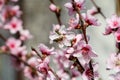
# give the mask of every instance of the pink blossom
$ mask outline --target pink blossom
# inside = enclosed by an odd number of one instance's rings
[[[21,47],[16,47],[16,48],[11,50],[11,54],[15,55],[16,56],[17,56],[23,60],[26,60],[26,55],[27,53],[26,46],[19,46]]]
[[[1,11],[4,5],[5,0],[4,2],[4,0],[0,0],[0,11]]]
[[[111,29],[115,29],[120,27],[120,21],[119,23],[120,19],[117,15],[112,15],[112,16],[113,17],[109,18],[106,19],[107,23],[107,27],[108,25]]]
[[[99,21],[95,18],[95,17],[91,15],[87,12],[88,13],[82,13],[82,15],[85,21],[88,25],[97,26],[99,26],[101,24],[97,22]]]
[[[38,59],[39,65],[36,66],[37,68],[44,76],[48,74],[49,68],[49,60],[50,62],[49,57],[46,57],[44,60]]]
[[[118,28],[115,32],[114,30],[114,34],[116,41],[116,42],[120,42],[120,28]]]
[[[92,7],[91,9],[87,11],[89,14],[93,16],[94,15],[98,12],[96,8],[97,7]]]
[[[65,68],[69,68],[70,67],[72,63],[68,60],[68,58],[65,54],[64,52],[59,50],[60,51],[56,51],[56,53],[54,61],[56,64],[59,64],[57,65],[59,69],[63,69],[64,71]]]
[[[84,66],[85,70],[83,74],[82,75],[83,80],[91,80],[93,78],[96,80],[98,80],[99,76],[98,71],[98,65],[99,64],[95,63],[93,65],[92,63],[93,71],[92,73],[92,69],[91,71],[90,67],[88,67],[88,65],[89,64],[85,65],[85,68]]]
[[[10,30],[11,33],[14,34],[22,29],[22,21],[14,17],[13,19],[12,17],[12,20],[4,26],[4,28]]]
[[[110,27],[106,27],[105,30],[106,31],[102,34],[107,35],[108,35],[112,33],[113,32],[111,28]]]
[[[55,49],[53,47],[50,49],[45,45],[41,43],[39,46],[39,48],[40,52],[44,55],[49,55],[54,53],[53,50]]]
[[[113,55],[112,53],[107,61],[107,69],[112,69],[116,71],[119,71],[120,69],[120,54],[118,54],[118,55],[114,53]]]
[[[68,10],[68,14],[70,15],[73,15],[75,13],[72,3],[69,2],[64,5]]]
[[[53,4],[50,4],[49,9],[54,12],[58,11],[57,10],[57,6]]]
[[[83,38],[82,34],[77,34],[72,41],[72,46],[77,46],[79,42],[80,44]]]
[[[19,59],[15,59],[17,58],[12,57],[12,62],[16,69],[20,69],[24,67],[24,64],[19,60],[20,58],[21,60],[26,61],[26,59],[27,51],[25,46],[20,46],[22,47],[17,47],[14,49],[13,49],[10,51],[12,55],[13,55],[19,58]]]
[[[11,37],[6,41],[6,45],[10,50],[11,51],[19,47],[20,47],[20,46],[22,42],[19,40],[12,37]]]
[[[68,75],[65,71],[61,70],[59,70],[58,69],[57,74],[61,79],[62,80],[70,80],[70,78],[69,73]]]
[[[18,17],[20,17],[22,13],[20,10],[20,8],[17,4],[16,6],[9,6],[2,10],[1,17],[3,22],[4,22],[9,19],[10,19],[15,16]]]
[[[80,47],[81,52],[80,50],[80,52],[84,58],[86,62],[90,62],[88,61],[93,57],[97,57],[97,56],[93,50],[92,49],[90,45],[88,44],[82,44]]]
[[[20,40],[24,41],[28,39],[32,39],[30,38],[34,37],[30,34],[29,30],[22,30],[24,29],[20,30]]]
[[[28,79],[33,80],[39,80],[40,75],[39,74],[37,71],[33,71],[31,68],[26,66],[24,69],[24,74]],[[32,66],[32,67],[36,67],[38,64],[37,58],[35,57],[33,57],[28,60],[28,64]]]
[[[80,29],[79,20],[79,16],[80,15],[76,14],[76,18],[71,18],[69,21],[69,26],[68,30],[76,29]]]
[[[56,42],[57,43],[58,43],[60,48],[64,47],[65,46],[71,46],[71,41],[74,37],[76,35],[72,32],[67,31],[64,25],[60,26],[61,25],[53,25],[53,30],[50,34],[49,39],[50,37],[50,43]]]
[[[74,7],[73,9],[73,4],[70,2],[66,3],[64,6],[68,9],[68,13],[69,15],[73,15],[75,12]],[[85,0],[75,0],[76,7],[81,10],[83,9],[83,7]]]

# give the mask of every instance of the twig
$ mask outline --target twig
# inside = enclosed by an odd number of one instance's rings
[[[61,80],[57,74],[49,67],[50,69],[49,70],[56,76],[57,80]]]
[[[79,15],[79,19],[81,23],[82,30],[86,44],[88,44],[88,42],[86,34],[86,26],[84,24],[83,19],[81,15],[80,10],[78,9],[74,0],[72,0],[73,7],[78,15]],[[89,65],[91,70],[93,75],[94,75],[92,63],[90,60]],[[94,80],[94,78],[93,76],[91,80]],[[79,62],[79,61],[78,60],[78,62]],[[80,64],[79,63],[79,65],[80,65]],[[81,68],[82,68],[82,67],[81,66]],[[84,69],[84,68],[83,67],[83,69]]]
[[[43,57],[39,54],[35,48],[31,47],[32,50],[36,52],[36,54],[41,58],[39,59],[44,60],[44,57]],[[59,76],[50,68],[50,67],[49,65],[49,70],[56,76],[57,80],[60,80]]]
[[[5,52],[1,50],[0,49],[0,53],[7,53],[5,54],[0,54],[3,55],[7,55],[12,57],[20,61],[21,62],[25,65],[29,67],[34,71],[36,71],[40,72],[40,71],[30,65],[26,62],[20,58],[12,54],[9,54],[8,50],[7,52]]]
[[[41,57],[39,58],[43,60],[41,56],[37,51],[35,48],[31,47],[32,51],[33,51],[39,56],[37,57]]]
[[[94,80],[94,74],[93,70],[92,61],[91,59],[89,63],[90,69],[92,72],[92,74],[93,78],[92,76],[91,80]]]
[[[101,10],[101,8],[96,4],[94,0],[91,0],[91,1],[96,8],[99,14],[101,14],[101,15],[105,20],[106,18],[106,17]]]
[[[77,66],[77,67],[81,74],[85,71],[83,67],[80,63],[78,59],[76,58],[78,57],[70,56],[69,60],[74,61],[74,65]]]
[[[60,20],[61,13],[61,9],[60,8],[56,8],[58,9],[54,12],[57,18],[59,25],[62,25],[61,18]],[[51,3],[55,5],[55,2],[53,0],[49,0]]]
[[[79,16],[80,23],[79,21],[80,25],[81,23],[82,30],[86,44],[88,44],[88,42],[86,34],[86,26],[84,26],[84,24],[81,14],[79,10],[76,6],[76,4],[74,0],[72,0],[73,7]]]
[[[12,54],[7,54],[10,55],[12,57],[13,57],[21,62],[30,68],[34,71],[36,71],[40,72],[40,71],[30,65],[26,62],[20,58]]]

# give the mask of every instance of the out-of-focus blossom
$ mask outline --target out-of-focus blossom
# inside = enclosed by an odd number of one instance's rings
[[[74,10],[72,2],[69,2],[64,5],[68,10],[68,13],[69,15],[73,15],[75,12],[75,10]],[[80,10],[81,10],[85,7],[83,7],[85,0],[75,0],[76,7]]]
[[[40,52],[44,55],[50,55],[55,53],[53,52],[54,48],[53,47],[50,49],[45,45],[41,43],[39,46],[39,48]]]
[[[79,16],[80,15],[76,14],[76,18],[71,18],[69,21],[69,26],[68,30],[75,29],[80,29],[79,20]]]
[[[57,74],[61,79],[62,80],[70,80],[70,78],[69,73],[68,75],[65,71],[61,70],[59,70],[58,69]]]
[[[45,76],[48,74],[49,68],[49,60],[50,62],[49,57],[46,57],[44,60],[38,59],[39,65],[36,66],[39,71]]]
[[[9,23],[5,24],[4,29],[6,29],[10,30],[11,33],[14,34],[22,29],[22,21],[14,17],[13,19],[12,17],[12,19]]]
[[[80,46],[80,50],[82,50],[80,52],[83,56],[85,60],[85,61],[89,62],[90,59],[94,57],[98,57],[97,56],[93,50],[92,50],[91,46],[87,44],[84,44]]]
[[[33,80],[39,80],[40,75],[39,74],[38,72],[31,69],[30,67],[26,66],[24,69],[24,74],[28,79]],[[33,57],[28,60],[28,64],[35,68],[38,64],[37,58],[35,57]]]
[[[106,19],[107,23],[107,27],[108,25],[111,29],[115,29],[120,27],[120,21],[119,23],[120,19],[117,15],[112,15],[112,16],[113,17],[109,18]]]
[[[29,30],[25,30],[23,29],[21,30],[20,31],[20,40],[24,41],[32,38],[33,37],[30,33]]]
[[[113,55],[112,53],[107,61],[107,69],[112,69],[118,72],[120,69],[120,54],[116,55],[118,54],[113,53]]]
[[[10,50],[11,51],[19,47],[20,47],[20,46],[22,42],[19,40],[12,37],[10,38],[6,41],[6,45]]]
[[[15,17],[20,17],[22,13],[20,10],[20,8],[17,4],[16,6],[9,6],[5,8],[7,9],[3,9],[1,14],[1,18],[2,22],[4,22],[10,19],[12,19],[10,18],[17,16]]]
[[[107,35],[108,35],[112,33],[113,32],[111,28],[110,27],[106,27],[105,30],[106,31],[102,34]]]
[[[82,13],[82,15],[86,23],[91,26],[91,25],[94,26],[99,26],[101,24],[97,21],[99,20],[97,19],[93,16],[88,13]]]
[[[113,32],[115,33],[113,33],[115,37],[116,41],[116,42],[120,42],[120,28],[119,28],[115,31]]]
[[[1,11],[4,5],[5,1],[4,0],[0,0],[0,11]]]
[[[91,80],[93,78],[96,80],[98,80],[99,76],[98,71],[98,64],[96,63],[91,65],[93,66],[93,72],[90,68],[90,67],[87,66],[89,65],[85,65],[85,70],[83,74],[82,75],[82,79],[85,80]]]
[[[60,51],[56,51],[56,53],[55,60],[53,61],[57,62],[55,63],[59,65],[57,65],[59,69],[63,69],[63,70],[70,67],[72,63],[68,60],[68,58],[65,54],[64,52],[59,50]]]

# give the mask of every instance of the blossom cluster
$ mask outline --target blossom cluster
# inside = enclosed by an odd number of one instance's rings
[[[116,52],[112,53],[107,61],[107,70],[113,70],[117,73],[109,75],[111,76],[111,78],[110,76],[111,80],[119,80],[120,79],[119,74],[120,76],[120,53],[119,55],[120,48],[119,43],[120,45],[120,24],[119,20],[120,22],[120,17],[114,14],[114,16],[113,14],[111,18],[107,18],[106,20],[107,24],[107,27],[106,27],[104,35],[108,35],[113,34],[115,38],[116,43],[116,47],[118,50],[117,54]]]
[[[10,54],[12,56],[14,56],[13,60],[12,58],[13,62],[17,68],[22,68],[24,66],[22,62],[20,60],[26,61],[25,60],[27,59],[26,54],[27,56],[27,51],[26,47],[23,43],[27,40],[33,37],[32,36],[29,31],[30,30],[24,29],[23,24],[23,22],[21,18],[22,14],[22,12],[19,5],[18,4],[19,0],[0,0],[0,30],[2,30],[6,32],[9,32],[10,36],[8,37],[4,37],[4,34],[0,33],[0,38],[3,40],[4,44],[2,45],[0,45],[0,51],[2,51],[2,53],[6,53],[7,54],[8,52],[8,56]]]
[[[19,0],[0,0],[0,29],[3,30],[7,31],[12,35],[8,38],[7,38],[0,34],[0,38],[5,42],[4,45],[0,46],[0,52],[5,52],[3,53],[8,54],[12,57],[12,61],[18,70],[23,70],[24,76],[25,76],[30,80],[75,80],[80,77],[84,80],[98,80],[100,79],[98,71],[98,62],[93,61],[95,60],[93,59],[99,56],[96,53],[92,48],[91,44],[89,42],[90,38],[87,34],[86,29],[91,27],[92,26],[99,26],[100,24],[97,19],[94,15],[98,13],[101,13],[99,8],[95,7],[93,7],[85,12],[81,12],[86,9],[85,8],[85,0],[70,0],[70,2],[65,3],[64,7],[68,10],[68,14],[70,18],[67,23],[67,25],[62,24],[62,22],[60,18],[60,11],[61,11],[60,7],[56,6],[56,5],[53,0],[50,0],[51,4],[50,4],[49,8],[54,14],[55,12],[58,22],[58,24],[53,24],[52,29],[49,34],[50,44],[56,44],[59,46],[50,48],[45,45],[45,44],[41,43],[38,47],[39,51],[33,48],[31,48],[32,50],[29,54],[27,50],[26,51],[26,47],[24,44],[25,41],[31,38],[32,38],[32,36],[28,30],[23,28],[23,22],[21,18],[22,12],[19,5],[17,5],[17,4]],[[120,21],[119,23],[120,18],[116,15],[114,15],[110,18],[106,19],[107,23],[107,27],[106,27],[104,35],[108,35],[112,33],[115,37],[116,41],[116,47],[118,48],[118,52],[114,54],[111,54],[110,59],[108,59],[107,64],[108,64],[107,69],[108,70],[114,69],[116,72],[116,74],[111,74],[110,77],[113,80],[120,80],[120,50]],[[77,31],[79,32],[75,32],[75,30]]]

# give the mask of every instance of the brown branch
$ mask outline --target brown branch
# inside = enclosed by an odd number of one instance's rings
[[[40,71],[30,65],[26,62],[20,58],[12,54],[7,54],[10,56],[18,60],[30,68],[34,71],[36,71],[40,72]]]
[[[57,80],[61,80],[57,74],[49,67],[49,70],[56,76]]]
[[[81,24],[82,30],[86,44],[88,44],[88,42],[86,34],[86,26],[84,24],[86,23],[83,22],[83,18],[82,17],[79,9],[78,9],[74,0],[72,0],[73,7],[77,14],[79,15],[79,19]],[[77,59],[76,62],[77,60],[76,64],[77,64],[80,66],[80,69],[83,74],[84,70],[84,69],[79,62],[79,65],[78,62],[80,61],[76,58]],[[91,70],[93,75],[94,75],[92,63],[90,60],[89,65]],[[91,80],[94,80],[94,76],[93,76]],[[101,12],[100,8],[99,11]],[[96,7],[97,7],[97,6],[96,5]],[[78,69],[79,71],[79,68]]]
[[[81,74],[85,71],[83,67],[77,58],[78,57],[70,56],[69,60],[74,61],[74,65],[77,66],[78,70]]]
[[[91,59],[89,63],[90,69],[92,72],[93,78],[92,76],[91,80],[94,80],[94,75],[92,63],[92,61]]]
[[[81,24],[83,34],[86,44],[88,44],[88,42],[86,34],[86,26],[84,26],[84,24],[82,16],[79,9],[76,7],[76,4],[74,0],[72,0],[73,7],[75,11],[76,11],[79,16],[79,21],[80,19],[79,23]]]
[[[101,8],[96,4],[94,0],[91,0],[91,1],[96,8],[99,14],[105,19],[106,19],[106,17],[101,10]]]
[[[32,51],[33,51],[38,55],[36,56],[41,57],[39,58],[43,60],[41,56],[37,51],[35,48],[31,47]]]
[[[44,60],[45,57],[43,57],[39,54],[35,48],[31,47],[32,50],[36,52],[36,53],[42,61],[43,60]],[[57,79],[58,80],[60,80],[59,76],[50,68],[50,67],[49,65],[49,70],[54,74]]]
[[[57,20],[60,26],[61,24],[62,26],[62,22],[60,18],[61,14],[61,9],[60,8],[56,8],[58,9],[54,12],[56,16]],[[49,0],[51,3],[55,5],[55,2],[53,0]]]

